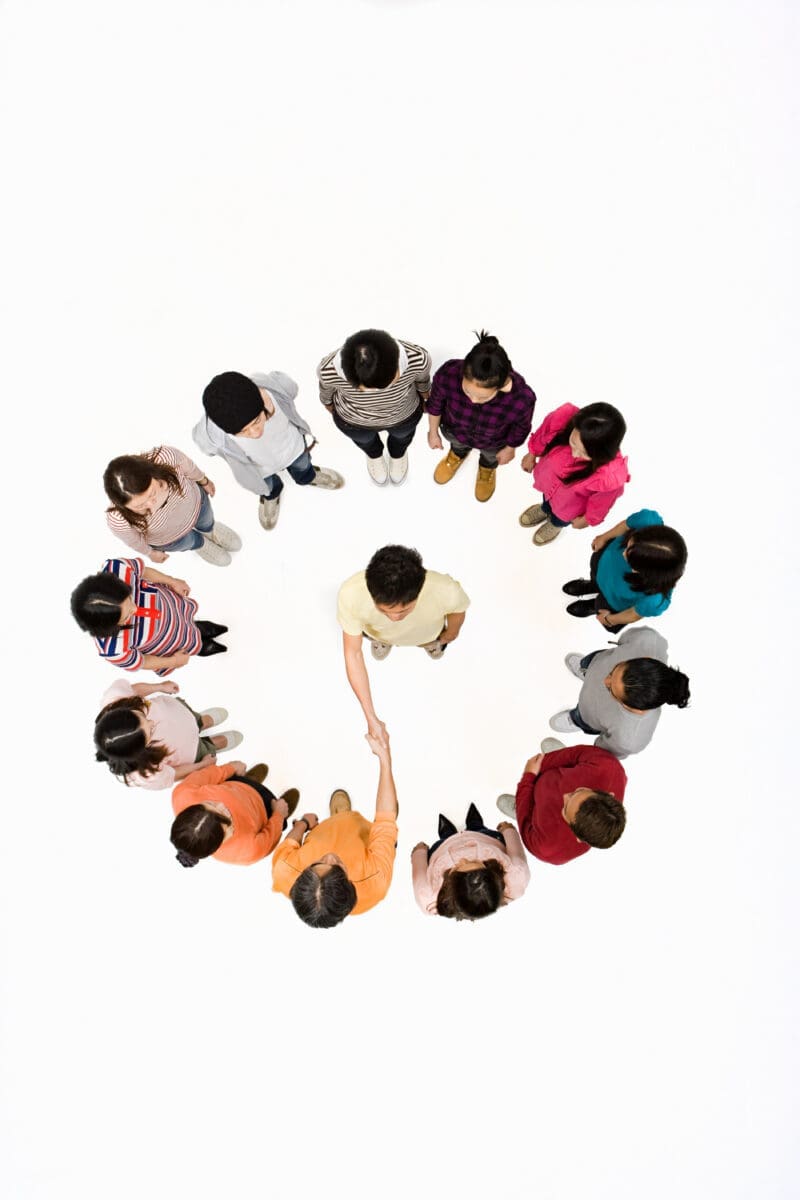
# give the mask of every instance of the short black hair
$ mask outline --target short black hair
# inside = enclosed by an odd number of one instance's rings
[[[101,572],[85,578],[74,590],[71,595],[71,613],[81,629],[98,638],[110,636],[120,629],[122,603],[132,596],[132,588],[115,574],[110,572]]]
[[[575,835],[582,841],[595,848],[610,848],[622,835],[626,822],[626,813],[622,803],[609,793],[596,791],[581,802],[571,827]]]
[[[291,900],[298,917],[313,928],[331,928],[340,923],[351,912],[357,901],[356,890],[343,868],[337,865],[332,866],[320,877],[312,864],[298,876],[289,893]]]
[[[633,708],[645,711],[661,707],[664,703],[683,708],[687,706],[690,698],[689,681],[686,675],[656,659],[643,657],[625,661],[621,681],[625,698],[624,703]]]
[[[486,388],[502,388],[507,381],[511,370],[510,359],[497,338],[482,330],[477,336],[479,340],[468,353],[463,364],[463,373],[466,378]]]
[[[341,349],[341,359],[342,369],[346,378],[351,385],[375,388],[385,388],[394,380],[399,364],[399,346],[395,339],[385,331],[368,328],[348,337]]]
[[[404,605],[417,599],[425,582],[426,572],[418,550],[397,545],[388,545],[376,551],[368,564],[365,575],[367,588],[374,602],[385,606]]]

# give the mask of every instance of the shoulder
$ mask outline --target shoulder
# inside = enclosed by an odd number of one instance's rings
[[[298,394],[299,386],[293,378],[280,371],[274,371],[266,373],[256,373],[250,376],[251,380],[260,388],[264,388],[271,393],[276,393],[277,397],[292,400]]]
[[[431,357],[428,351],[423,347],[417,344],[406,341],[402,339],[397,339],[399,343],[405,349],[410,367],[418,368],[421,366],[429,366],[431,361]]]
[[[434,378],[440,377],[451,377],[460,379],[463,373],[463,364],[464,360],[452,359],[443,363],[434,373]]]
[[[360,571],[343,582],[339,589],[337,599],[339,611],[348,610],[360,610],[367,604],[371,604],[371,599],[366,584],[365,571]]]
[[[334,365],[334,360],[339,352],[338,349],[331,352],[321,359],[317,367],[317,373],[318,377],[330,378],[337,380],[342,378],[338,373]]]
[[[655,510],[642,509],[630,515],[625,519],[626,523],[630,529],[643,528],[656,525],[664,525],[663,517]]]
[[[621,487],[630,480],[627,463],[627,458],[618,453],[611,462],[604,464],[588,478],[583,482],[589,490],[600,491]]]

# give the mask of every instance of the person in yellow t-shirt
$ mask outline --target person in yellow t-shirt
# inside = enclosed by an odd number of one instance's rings
[[[359,813],[352,810],[348,792],[337,788],[330,797],[330,818],[319,823],[316,813],[307,813],[293,823],[292,829],[273,853],[273,890],[289,896],[299,917],[314,928],[331,928],[351,913],[355,915],[369,910],[385,897],[391,882],[396,849],[398,804],[392,770],[388,737],[382,742],[368,734],[366,739],[379,760],[380,771],[374,820],[370,822]]]
[[[460,633],[470,601],[460,584],[450,576],[425,569],[418,550],[390,544],[374,553],[367,568],[346,580],[339,589],[337,619],[342,628],[345,665],[348,681],[364,712],[369,734],[381,740],[386,737],[386,726],[375,714],[362,647],[364,636],[370,641],[373,658],[384,660],[394,645],[422,647],[434,661],[440,659],[446,648]]]

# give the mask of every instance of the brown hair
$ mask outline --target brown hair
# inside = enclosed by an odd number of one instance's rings
[[[505,882],[505,869],[498,860],[492,859],[485,861],[482,868],[468,871],[448,870],[444,873],[436,904],[437,915],[450,918],[474,920],[493,914],[504,902]]]
[[[588,796],[580,805],[571,827],[576,836],[582,841],[596,848],[609,848],[622,836],[626,822],[626,814],[622,803],[609,793],[598,791]]]
[[[178,474],[172,466],[156,461],[162,449],[160,445],[146,454],[121,456],[111,461],[104,472],[103,481],[105,492],[112,503],[107,512],[116,512],[139,533],[146,534],[148,522],[147,515],[134,512],[127,507],[128,500],[146,491],[154,479],[166,483],[171,493],[180,493],[182,489]]]

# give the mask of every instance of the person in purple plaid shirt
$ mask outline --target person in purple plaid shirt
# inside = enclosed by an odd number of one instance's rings
[[[481,450],[474,496],[481,502],[487,502],[495,492],[497,465],[509,463],[514,457],[516,448],[524,443],[530,432],[536,397],[521,375],[512,370],[508,356],[495,337],[481,331],[478,342],[463,360],[449,360],[435,372],[426,409],[429,419],[428,443],[432,449],[443,449],[442,436],[450,443],[450,450],[434,471],[434,480],[441,485],[449,482],[473,448]]]

